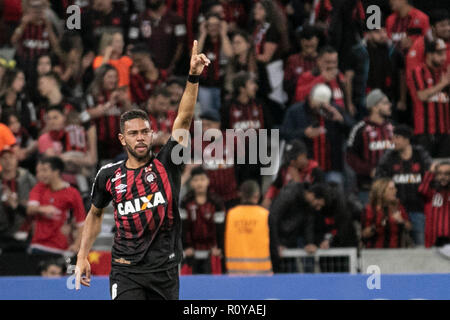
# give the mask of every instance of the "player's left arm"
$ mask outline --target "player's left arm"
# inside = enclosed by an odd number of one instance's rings
[[[195,105],[197,98],[199,84],[188,81],[187,82],[179,107],[178,114],[174,122],[172,130],[172,136],[183,146],[187,147],[188,141],[183,139],[183,137],[174,134],[176,130],[181,129],[189,131],[194,114]],[[204,67],[210,65],[210,60],[203,54],[197,54],[197,41],[195,40],[193,45],[191,58],[189,75],[197,77],[203,72]]]

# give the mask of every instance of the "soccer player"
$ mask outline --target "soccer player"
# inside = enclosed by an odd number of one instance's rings
[[[172,130],[172,136],[155,157],[150,155],[153,134],[147,114],[140,110],[132,110],[122,114],[120,130],[118,137],[128,156],[127,160],[107,165],[101,168],[96,177],[92,191],[92,204],[86,219],[86,228],[83,234],[76,267],[76,289],[81,285],[90,286],[90,265],[87,258],[90,250],[101,227],[103,210],[112,199],[117,229],[112,250],[112,268],[110,276],[111,299],[131,299],[135,300],[160,299],[171,299],[175,300],[179,298],[179,287],[178,266],[182,258],[181,235],[181,221],[178,209],[178,200],[181,181],[181,166],[174,164],[171,158],[172,150],[179,145],[186,147],[188,143],[187,139],[173,137],[178,129],[188,131],[194,114],[195,103],[197,98],[199,75],[210,62],[204,54],[197,54],[197,41],[194,41],[188,80]]]

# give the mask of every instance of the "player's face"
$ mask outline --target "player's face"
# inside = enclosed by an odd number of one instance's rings
[[[149,156],[150,148],[152,141],[152,131],[150,127],[149,121],[137,118],[125,122],[124,127],[124,132],[119,134],[119,139],[122,145],[127,148],[128,156],[132,156],[140,161],[143,160]]]
[[[191,178],[191,186],[195,193],[197,194],[202,193],[202,194],[206,193],[209,185],[209,179],[207,175],[205,174],[197,174]]]
[[[50,164],[46,163],[40,163],[37,168],[37,176],[39,181],[43,183],[49,185],[55,175],[55,171],[52,170]]]
[[[446,54],[446,50],[439,50],[439,51],[432,53],[432,63],[435,68],[439,68],[443,66],[446,62],[447,57]]]
[[[17,162],[17,157],[11,152],[4,152],[0,157],[0,164],[5,171],[9,171],[12,172],[16,170],[17,168],[18,163]]]
[[[450,165],[442,165],[438,167],[436,174],[436,179],[440,186],[443,187],[448,187],[450,182]]]

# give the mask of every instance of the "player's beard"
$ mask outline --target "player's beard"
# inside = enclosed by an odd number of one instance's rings
[[[144,155],[140,155],[128,144],[126,144],[126,148],[130,155],[131,154],[136,160],[140,161],[143,161],[149,158],[150,156],[150,145],[146,145],[147,149],[147,151]]]

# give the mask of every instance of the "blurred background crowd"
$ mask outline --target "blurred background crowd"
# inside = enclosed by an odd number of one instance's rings
[[[203,133],[208,129],[279,130],[279,168],[274,176],[262,176],[260,169],[267,165],[259,159],[250,165],[248,151],[245,164],[225,162],[229,145],[223,137],[224,162],[210,161],[217,156],[207,143],[192,146],[192,150],[203,155],[203,165],[184,165],[180,203],[185,255],[182,273],[262,273],[281,272],[280,259],[287,248],[301,248],[310,253],[335,247],[380,248],[403,248],[440,246],[450,242],[450,21],[448,1],[390,0],[202,0],[0,0],[0,247],[3,253],[18,252],[31,256],[52,255],[52,260],[39,264],[44,275],[63,274],[65,265],[57,259],[78,250],[83,221],[90,204],[90,187],[100,166],[126,158],[117,137],[120,113],[133,108],[146,110],[153,130],[153,152],[157,153],[169,137],[185,85],[193,40],[197,38],[199,49],[212,61],[201,76],[195,119],[201,121]],[[72,5],[80,7],[80,28],[71,28],[79,18],[66,10]],[[242,142],[244,152],[259,141],[248,139]],[[208,260],[195,261],[196,252],[206,252]],[[374,4],[380,11],[366,10]]]

